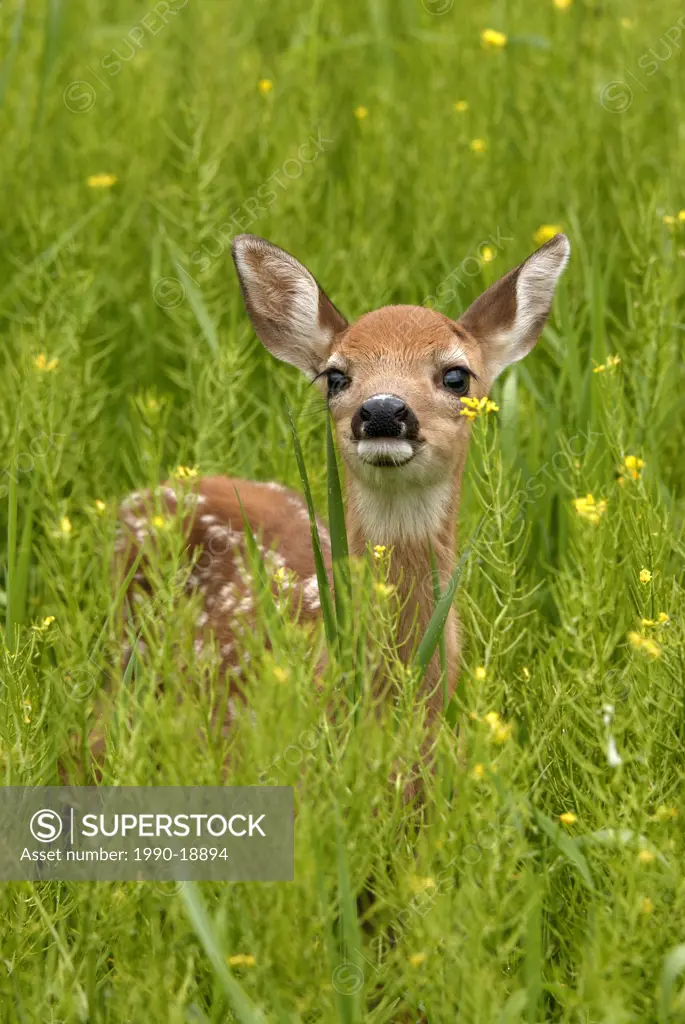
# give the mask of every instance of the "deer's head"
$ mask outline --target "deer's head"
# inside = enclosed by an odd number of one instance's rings
[[[470,428],[461,399],[467,396],[484,397],[501,370],[529,353],[539,337],[550,310],[556,283],[568,260],[570,247],[566,236],[559,234],[486,290],[456,322],[434,310],[418,306],[389,306],[367,313],[350,325],[321,289],[312,274],[290,254],[257,237],[243,234],[234,240],[233,252],[246,306],[258,337],[274,356],[296,366],[315,381],[327,400],[336,426],[338,445],[350,476],[363,494],[389,497],[448,486],[463,465]]]

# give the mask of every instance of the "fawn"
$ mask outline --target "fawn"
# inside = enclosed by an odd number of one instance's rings
[[[457,321],[429,308],[401,305],[372,310],[350,325],[328,298],[310,272],[290,254],[260,238],[247,234],[236,237],[232,249],[245,304],[257,336],[272,355],[301,369],[327,399],[345,469],[348,540],[351,554],[364,554],[368,544],[392,547],[390,574],[402,607],[398,627],[398,644],[403,656],[411,657],[414,637],[422,635],[434,608],[433,593],[424,583],[431,576],[431,546],[442,580],[453,568],[461,481],[471,428],[462,398],[484,398],[502,369],[531,352],[550,312],[555,286],[571,254],[568,239],[560,233],[486,290]],[[243,514],[260,542],[266,565],[274,575],[286,568],[301,620],[321,615],[306,505],[300,496],[276,483],[256,483],[222,477],[201,478],[182,499],[170,485],[158,489],[169,513],[182,515],[187,547],[197,556],[187,586],[201,593],[204,606],[198,620],[197,650],[211,631],[217,639],[224,669],[237,662],[236,644],[253,608],[252,583],[245,559]],[[120,517],[125,531],[118,544],[129,568],[150,531],[150,492],[137,492],[123,503]],[[423,679],[429,717],[435,717],[442,705],[439,658],[436,653]],[[445,629],[449,696],[457,683],[458,623],[452,608]],[[330,545],[325,528],[319,526],[324,559],[330,571]],[[132,585],[145,587],[144,568],[139,568]]]

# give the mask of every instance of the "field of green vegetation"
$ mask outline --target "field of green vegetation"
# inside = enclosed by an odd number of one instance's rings
[[[121,680],[111,570],[117,504],[129,490],[158,484],[179,466],[301,486],[287,412],[292,408],[317,508],[326,517],[326,415],[298,371],[275,362],[258,343],[246,318],[230,254],[231,237],[249,230],[299,255],[348,318],[388,303],[430,303],[455,318],[479,292],[560,228],[571,238],[572,258],[535,353],[500,377],[493,394],[501,412],[475,424],[460,514],[461,550],[469,543],[456,599],[464,634],[457,711],[440,731],[437,772],[424,780],[424,806],[407,806],[388,780],[397,764],[416,762],[423,735],[413,673],[396,668],[397,698],[378,719],[366,687],[351,688],[333,661],[318,693],[314,669],[324,641],[285,620],[245,638],[249,701],[228,741],[217,734],[209,714],[217,663],[193,656],[194,608],[177,600],[179,546],[171,537],[149,617],[148,657],[117,693],[102,782],[108,785],[220,785],[228,747],[231,783],[295,785],[295,881],[291,883],[10,883],[0,887],[0,1017],[6,1022],[345,1022],[629,1022],[685,1020],[684,739],[685,734],[683,290],[685,285],[685,110],[682,5],[611,0],[469,3],[465,0],[148,0],[4,0],[0,5],[0,316],[0,604],[0,764],[5,785],[58,785],[64,751],[84,748],[100,691]],[[371,672],[392,631],[393,596],[358,569],[354,636]],[[95,782],[74,757],[73,782]]]

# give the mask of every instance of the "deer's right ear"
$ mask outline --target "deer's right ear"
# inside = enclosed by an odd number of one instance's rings
[[[268,350],[277,358],[294,365],[310,376],[314,376],[322,370],[330,351],[335,335],[346,328],[347,322],[324,293],[311,273],[290,254],[256,236],[244,234],[236,237],[232,245],[232,252],[247,310],[257,335]]]
[[[531,351],[541,333],[550,312],[557,282],[570,257],[570,244],[565,235],[559,233],[521,264],[489,287],[467,310],[460,318],[459,323],[484,346],[490,384],[506,366],[521,359]]]

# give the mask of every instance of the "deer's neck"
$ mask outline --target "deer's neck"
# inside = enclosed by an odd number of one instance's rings
[[[395,586],[402,610],[398,622],[398,641],[402,658],[409,661],[433,613],[434,601],[431,548],[434,554],[441,590],[446,586],[455,564],[456,529],[461,474],[429,488],[379,494],[354,481],[348,482],[348,530],[351,553],[361,555],[369,544],[391,547],[390,582]],[[457,617],[452,611],[445,627],[448,685],[451,693],[456,682],[457,664]],[[439,657],[436,653],[425,677],[427,691],[434,691],[440,678]],[[442,694],[434,693],[428,703],[433,711],[441,707]]]

